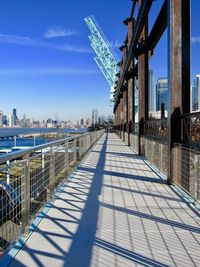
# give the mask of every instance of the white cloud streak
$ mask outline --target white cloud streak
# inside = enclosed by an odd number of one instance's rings
[[[41,47],[59,50],[61,51],[79,53],[88,53],[90,54],[94,52],[89,48],[78,47],[72,46],[68,44],[61,45],[57,44],[53,44],[46,42],[41,41],[27,37],[20,36],[14,35],[0,34],[0,43],[14,44],[17,45],[32,46]]]
[[[67,37],[75,35],[78,35],[78,32],[75,31],[70,29],[67,30],[63,28],[56,26],[49,28],[46,32],[45,31],[44,38],[54,38],[63,37]]]
[[[119,48],[122,44],[122,43],[118,41],[120,40],[115,40],[115,41],[110,42],[111,47],[114,48]]]
[[[192,36],[191,39],[192,44],[200,44],[200,36]]]
[[[68,75],[93,75],[100,74],[100,71],[93,70],[87,69],[79,69],[61,68],[46,68],[40,69],[42,68],[37,68],[35,69],[0,69],[0,76],[49,76]]]

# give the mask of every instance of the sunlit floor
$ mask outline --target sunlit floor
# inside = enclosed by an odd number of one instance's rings
[[[70,181],[62,192],[36,230],[30,237],[22,249],[13,260],[10,266],[47,266],[51,267],[64,266],[74,267],[103,266],[191,266],[200,266],[200,218],[198,212],[193,208],[170,187],[142,159],[138,157],[114,134],[105,134],[82,162]]]

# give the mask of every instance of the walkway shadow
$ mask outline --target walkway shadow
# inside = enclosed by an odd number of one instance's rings
[[[163,264],[157,261],[146,257],[137,253],[133,252],[113,244],[104,240],[98,239],[98,237],[95,241],[95,245],[96,245],[99,247],[111,252],[111,253],[115,253],[115,255],[123,256],[123,258],[125,258],[133,262],[143,266],[150,267],[150,266],[157,267],[169,267],[169,265]]]
[[[105,160],[106,154],[107,140],[108,136],[106,135],[97,165],[97,168],[92,170],[94,174],[90,189],[85,205],[82,215],[82,217],[79,223],[78,229],[74,236],[73,235],[73,240],[69,251],[66,257],[64,266],[69,267],[81,266],[82,267],[87,267],[90,265],[92,250],[94,243],[98,220],[98,216],[100,204],[98,198],[101,193],[102,183],[103,185],[103,179]],[[78,171],[84,168],[80,167],[76,170]],[[91,169],[88,170],[91,172]]]
[[[149,176],[136,175],[123,173],[119,172],[109,171],[103,170],[103,174],[106,175],[114,176],[115,177],[122,178],[131,179],[139,181],[155,183],[163,184],[167,184],[167,182],[166,180],[162,180],[160,177],[156,178],[148,177]],[[79,168],[82,170],[93,172],[95,173],[96,170],[94,169],[82,167]]]

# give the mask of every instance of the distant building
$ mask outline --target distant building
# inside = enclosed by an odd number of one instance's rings
[[[156,111],[155,110],[155,98],[156,100],[155,93],[156,95],[155,89],[154,74],[153,70],[151,68],[149,71],[149,108],[148,108],[150,112]]]
[[[0,127],[4,126],[3,125],[3,112],[4,111],[0,110]]]
[[[156,110],[159,111],[161,110],[161,104],[164,104],[165,110],[169,109],[168,108],[168,79],[166,78],[159,78],[157,82],[156,89],[157,97],[156,106]]]
[[[8,126],[12,128],[13,126],[14,128],[14,116],[13,115],[9,115]]]
[[[92,127],[94,127],[95,128],[98,124],[98,113],[97,109],[93,109],[92,112]]]
[[[80,118],[80,126],[84,126],[84,119],[82,118]]]
[[[22,125],[22,127],[26,127],[26,116],[27,115],[23,114]]]
[[[8,126],[8,119],[7,115],[3,115],[2,118],[3,127],[4,126]]]
[[[17,124],[18,119],[17,116],[17,110],[15,109],[13,109],[13,115],[12,113],[13,117],[13,122],[15,127]]]
[[[199,74],[193,79],[192,92],[192,111],[195,111],[200,110],[200,74]]]
[[[86,127],[91,127],[92,125],[92,119],[90,118],[89,117],[86,121]]]

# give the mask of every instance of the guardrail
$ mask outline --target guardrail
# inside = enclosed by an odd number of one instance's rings
[[[68,174],[72,171],[74,167],[83,156],[102,135],[105,131],[103,130],[88,133],[59,140],[42,145],[12,153],[0,156],[0,255],[7,250],[18,239],[21,234],[27,234],[29,225],[41,210],[42,207],[49,201],[53,199],[55,190],[62,180],[66,179]]]
[[[195,113],[186,114],[181,116],[182,130],[182,136],[181,136],[183,144],[184,143],[186,143],[193,146],[200,147],[200,112],[193,112]]]
[[[145,121],[145,136],[155,139],[163,141],[166,141],[167,139],[167,119],[165,118],[163,119],[153,119]]]

